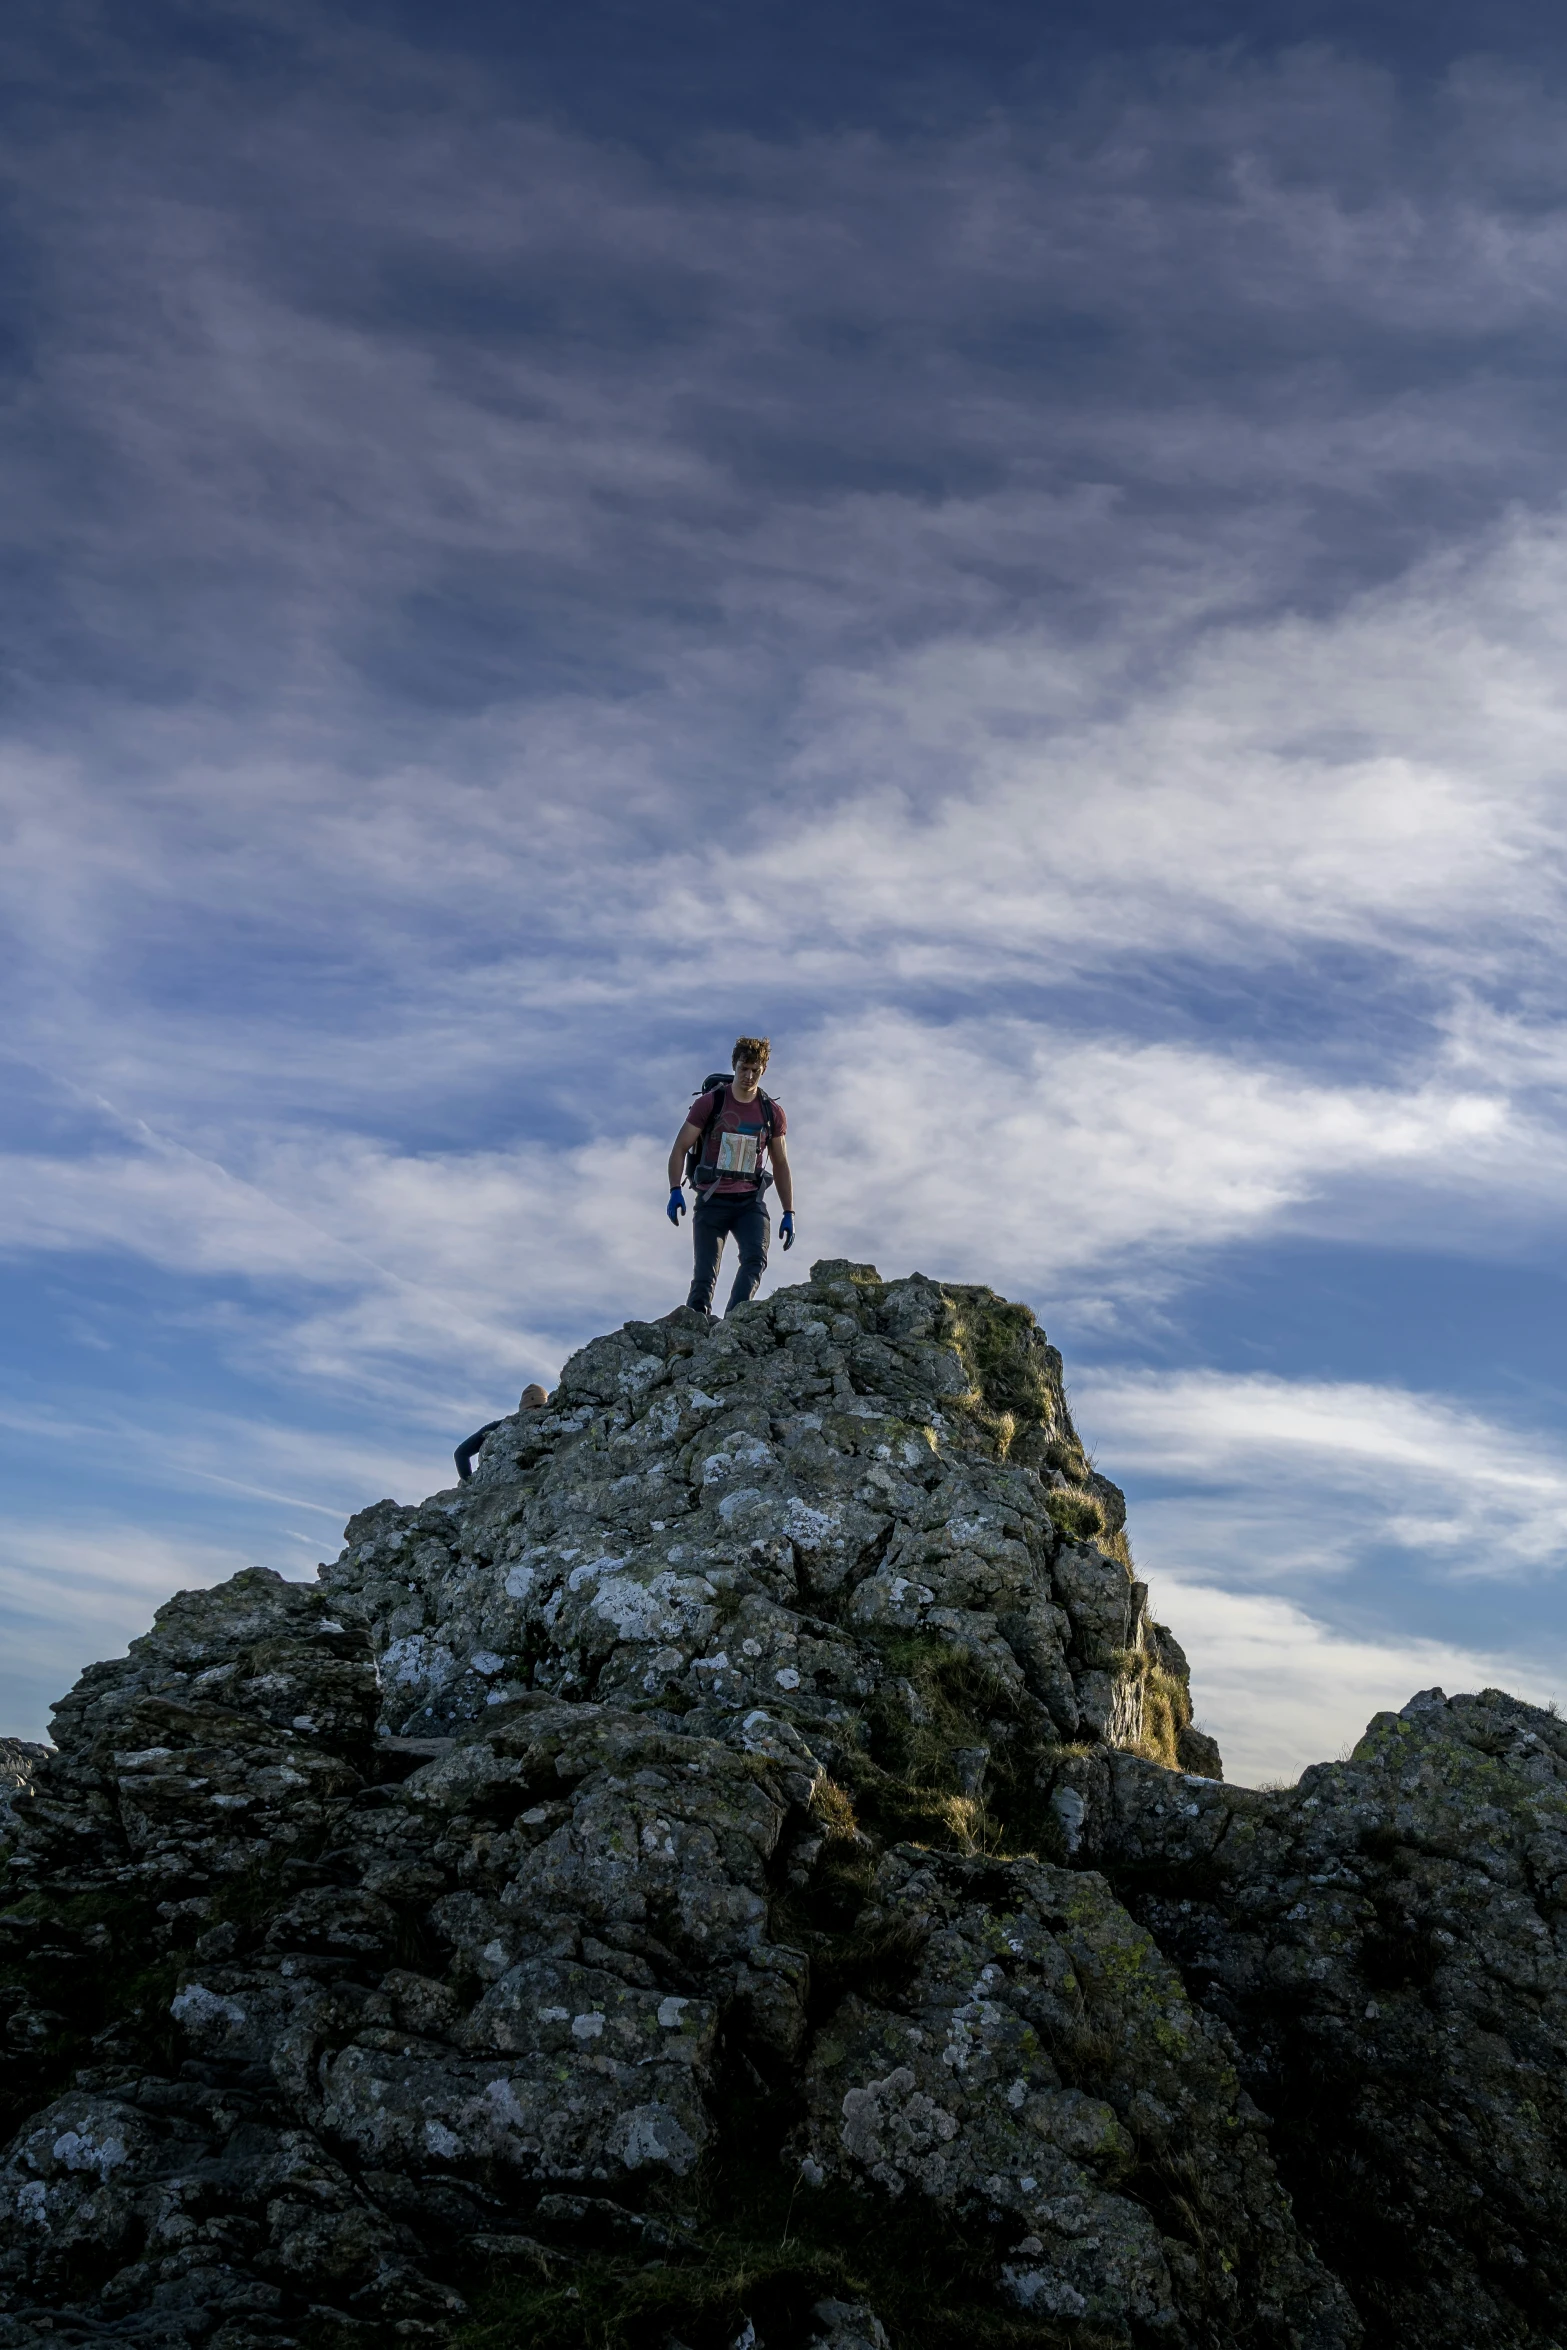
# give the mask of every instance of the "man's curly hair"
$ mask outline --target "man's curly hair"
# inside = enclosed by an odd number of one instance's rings
[[[770,1040],[751,1036],[742,1036],[736,1039],[733,1049],[731,1067],[737,1067],[742,1059],[757,1062],[765,1071],[770,1055]]]

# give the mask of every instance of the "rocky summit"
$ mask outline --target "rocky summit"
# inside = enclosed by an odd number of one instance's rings
[[[988,1292],[836,1261],[718,1324],[684,1311],[595,1340],[568,1363],[549,1406],[497,1423],[468,1485],[354,1518],[343,1555],[306,1586],[257,1570],[171,1601],[125,1659],[93,1666],[56,1709],[52,1749],[5,1742],[0,1982],[7,2144],[0,2162],[0,2345],[440,2346],[440,2350],[1155,2350],[1478,2350],[1567,2340],[1566,1728],[1505,1696],[1426,1693],[1288,1791],[1233,1789],[1191,1715],[1186,1661],[1131,1566],[1121,1496],[1082,1453],[1056,1354],[1028,1311]]]

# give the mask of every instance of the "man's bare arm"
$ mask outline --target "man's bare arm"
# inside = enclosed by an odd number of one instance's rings
[[[702,1129],[689,1121],[681,1129],[673,1145],[669,1160],[668,1178],[671,1191],[681,1185],[686,1157],[691,1146],[699,1139]]]
[[[792,1185],[792,1173],[788,1161],[786,1141],[783,1136],[774,1136],[769,1147],[769,1151],[781,1206],[785,1212],[791,1212],[793,1204]]]

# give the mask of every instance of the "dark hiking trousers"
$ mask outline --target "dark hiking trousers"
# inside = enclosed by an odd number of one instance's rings
[[[710,1314],[725,1240],[733,1233],[739,1247],[739,1263],[726,1310],[753,1297],[767,1264],[771,1221],[762,1195],[756,1193],[699,1199],[693,1212],[694,1275],[687,1303],[697,1311]]]

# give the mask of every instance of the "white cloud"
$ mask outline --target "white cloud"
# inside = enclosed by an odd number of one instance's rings
[[[1541,1094],[1550,1113],[1560,1115],[1560,1096],[1567,1092],[1567,1023],[1558,1018],[1502,1009],[1466,991],[1456,996],[1445,1022],[1447,1066],[1461,1081],[1503,1089],[1524,1099]]]
[[[1520,137],[1553,152],[1560,107],[1471,73],[1427,122],[1378,74],[1329,56],[1107,83],[1078,122],[1011,120],[931,140],[723,141],[666,178],[627,151],[505,116],[463,78],[427,83],[430,114],[381,115],[396,47],[368,45],[359,108],[320,86],[248,125],[243,199],[204,108],[162,104],[154,136],[203,200],[176,201],[148,165],[140,122],[100,123],[94,175],[40,146],[25,161],[58,276],[59,318],[30,397],[77,419],[132,504],[70,506],[84,562],[130,562],[121,629],[138,620],[152,536],[247,579],[283,638],[284,721],[255,734],[214,704],[120,721],[86,777],[19,745],[15,913],[73,966],[121,920],[134,935],[172,908],[339,925],[370,962],[404,920],[461,918],[483,964],[515,949],[519,911],[606,948],[619,1002],[638,1001],[675,917],[724,906],[748,938],[781,923],[799,971],[866,984],[881,969],[1003,977],[1010,962],[1102,965],[1179,946],[1249,958],[1283,940],[1353,939],[1486,961],[1500,921],[1539,937],[1560,911],[1548,859],[1562,714],[1563,538],[1540,514],[1320,618],[1299,610],[1297,570],[1320,552],[1293,502],[1306,491],[1387,501],[1387,484],[1496,463],[1507,419],[1409,357],[1399,396],[1355,384],[1352,330],[1479,337],[1558,317],[1567,253],[1559,186],[1520,211],[1507,179]],[[448,596],[512,640],[521,572],[530,598],[577,597],[649,694],[539,692],[512,679],[473,704],[421,717],[417,752],[384,699],[429,630],[402,603]],[[1125,378],[1081,392],[990,357],[986,344],[1063,311],[1120,332],[1141,321],[1177,377],[1158,399]],[[516,333],[507,294],[624,300],[629,271],[682,329],[627,358],[615,340]],[[1233,357],[1280,310],[1345,368],[1336,399]],[[488,337],[363,288],[465,272]],[[261,184],[313,264],[263,266],[246,208]],[[1228,506],[1171,519],[1163,495],[1201,479],[1261,505],[1239,537]],[[256,631],[237,624],[215,645],[205,607],[183,615],[197,650],[255,667]],[[908,481],[872,489],[862,407],[879,418]],[[809,447],[755,491],[742,452],[774,435]],[[1187,318],[1197,279],[1223,351],[1157,343]],[[782,844],[753,828],[777,785],[802,806]],[[692,810],[723,819],[716,858],[691,847]],[[758,694],[782,717],[762,746],[740,721]],[[852,319],[861,343],[824,362],[822,334]],[[380,645],[382,707],[354,663]],[[325,299],[318,271],[341,271],[353,303]],[[683,631],[667,608],[691,592],[703,619]]]
[[[359,1276],[372,1269],[361,1250],[312,1224],[306,1215],[212,1160],[182,1148],[151,1144],[137,1151],[95,1152],[83,1158],[13,1152],[0,1161],[4,1204],[0,1244],[10,1251],[121,1248],[166,1268],[209,1274],[243,1272],[256,1280],[342,1281],[352,1260]]]
[[[12,1041],[77,1084],[140,1111],[230,1163],[229,1126],[250,1116],[407,1113],[419,1098],[501,1082],[548,1034],[598,1062],[607,1028],[643,1042],[691,1015],[694,957],[709,993],[769,998],[799,1032],[836,1019],[844,1002],[899,1005],[958,986],[991,994],[1112,974],[1157,1019],[1159,998],[1137,978],[1176,952],[1225,964],[1232,978],[1294,958],[1302,1003],[1314,1000],[1310,953],[1347,945],[1377,958],[1386,996],[1408,980],[1458,992],[1447,1033],[1428,1036],[1433,1102],[1462,1083],[1474,1101],[1544,1077],[1537,1026],[1488,1010],[1490,995],[1523,983],[1558,986],[1563,834],[1560,745],[1567,728],[1567,528],[1537,517],[1321,619],[1262,619],[1205,632],[1194,645],[1154,647],[1134,612],[1114,642],[1087,653],[1043,629],[939,640],[852,673],[817,667],[794,729],[803,808],[685,826],[672,846],[660,817],[646,834],[627,743],[606,737],[602,712],[549,711],[508,772],[481,790],[427,765],[366,776],[261,763],[175,765],[145,808],[120,794],[100,823],[95,788],[21,755],[13,773],[15,917],[32,939],[31,1004]],[[385,1024],[365,1036],[359,992],[269,1021],[246,1009],[100,1000],[88,943],[124,951],[175,907],[262,912],[286,961],[291,922],[306,953],[345,890],[357,900],[348,958],[387,1002]],[[628,818],[588,813],[584,777],[594,767],[627,785]],[[391,985],[387,941],[395,939],[420,983]],[[1405,1065],[1387,1079],[1413,1097],[1422,1072]],[[461,916],[464,954],[448,953],[448,924]]]
[[[831,1226],[833,1252],[870,1257],[890,1271],[911,1263],[958,1278],[984,1277],[1038,1294],[1067,1275],[1088,1275],[1122,1289],[1169,1277],[1185,1252],[1264,1232],[1334,1183],[1353,1176],[1397,1186],[1481,1186],[1500,1199],[1524,1167],[1531,1198],[1538,1162],[1522,1151],[1505,1101],[1490,1093],[1426,1083],[1407,1088],[1316,1084],[1283,1070],[1189,1047],[1080,1036],[1016,1020],[963,1021],[934,1028],[888,1012],[837,1022],[813,1046],[805,1072],[799,1163],[815,1180],[805,1194],[814,1227]],[[1545,1138],[1539,1146],[1549,1164],[1560,1165],[1560,1147]]]
[[[564,1330],[585,1337],[601,1326],[680,1303],[689,1280],[689,1235],[672,1233],[662,1214],[668,1136],[618,1134],[556,1152],[534,1142],[507,1152],[418,1154],[347,1134],[320,1143],[249,1137],[250,1165],[242,1175],[188,1150],[160,1147],[74,1159],[16,1153],[0,1163],[0,1250],[124,1251],[162,1269],[257,1285],[273,1327],[230,1304],[236,1347],[311,1379],[421,1415],[447,1407],[452,1392],[510,1390],[559,1370]]]
[[[147,1629],[156,1608],[177,1590],[205,1587],[253,1562],[245,1555],[209,1541],[181,1542],[102,1515],[63,1524],[10,1521],[0,1539],[0,1620],[5,1630],[0,1662],[0,1724],[7,1735],[45,1739],[49,1707],[91,1662],[123,1653],[132,1639]]]
[[[27,1407],[13,1399],[0,1405],[0,1429],[23,1440],[33,1460],[52,1463],[63,1515],[76,1506],[82,1487],[115,1490],[122,1500],[127,1487],[154,1488],[164,1508],[170,1495],[203,1497],[217,1505],[236,1496],[280,1506],[295,1520],[294,1537],[316,1556],[335,1554],[337,1532],[354,1511],[386,1495],[413,1502],[454,1479],[450,1451],[417,1422],[367,1435],[360,1423],[341,1428],[300,1425],[168,1399],[107,1401],[101,1390],[89,1393],[55,1385],[47,1401]],[[148,1533],[143,1538],[155,1556],[158,1538]],[[276,1527],[278,1510],[266,1512],[267,1526]],[[438,1398],[430,1403],[429,1419],[437,1421]]]
[[[1319,620],[1292,615],[1209,629],[1187,650],[1142,641],[1135,619],[1120,634],[1114,667],[1043,632],[929,643],[873,669],[816,672],[800,769],[854,779],[829,814],[764,851],[729,897],[731,921],[783,903],[805,910],[809,935],[864,954],[902,949],[904,971],[1002,972],[1068,955],[1078,970],[1180,949],[1252,961],[1310,941],[1345,941],[1478,975],[1551,943],[1561,916],[1562,754],[1567,705],[1567,531],[1556,517],[1514,521],[1488,547],[1439,559]]]
[[[1498,1686],[1530,1702],[1549,1705],[1567,1693],[1567,1654],[1496,1655],[1479,1648],[1414,1637],[1380,1639],[1346,1636],[1284,1597],[1229,1589],[1160,1572],[1151,1593],[1155,1614],[1170,1624],[1190,1657],[1196,1719],[1218,1737],[1228,1779],[1247,1785],[1292,1780],[1310,1763],[1338,1759],[1360,1736],[1374,1712],[1400,1709],[1417,1690],[1440,1685],[1449,1695]]]
[[[1144,1501],[1138,1512],[1141,1537],[1175,1573],[1202,1573],[1221,1561],[1227,1575],[1259,1581],[1302,1573],[1313,1579],[1347,1568],[1378,1543],[1406,1548],[1443,1579],[1530,1575],[1567,1566],[1567,1450],[1558,1439],[1523,1433],[1450,1399],[1367,1383],[1295,1381],[1271,1376],[1196,1372],[1169,1374],[1097,1370],[1074,1381],[1074,1406],[1113,1472],[1201,1491],[1202,1499]]]
[[[1070,1274],[1125,1292],[1168,1284],[1183,1253],[1264,1231],[1342,1179],[1535,1196],[1561,1167],[1560,1145],[1523,1132],[1499,1097],[1450,1085],[1331,1087],[1193,1048],[1071,1036],[1014,1020],[929,1025],[874,1012],[801,1041],[780,1090],[793,1114],[803,1233],[811,1256],[845,1254],[1038,1292]],[[678,1304],[688,1280],[689,1238],[664,1222],[662,1167],[683,1097],[672,1097],[665,1131],[617,1132],[555,1150],[536,1142],[488,1152],[412,1152],[345,1132],[319,1140],[236,1135],[228,1164],[168,1146],[75,1159],[14,1154],[0,1165],[0,1246],[11,1251],[114,1248],[173,1270],[258,1283],[285,1321],[263,1344],[305,1376],[389,1399],[458,1375],[512,1385],[557,1369],[562,1348],[604,1325]],[[772,1279],[790,1277],[779,1252]]]
[[[1122,1299],[1169,1293],[1199,1250],[1347,1217],[1351,1189],[1418,1234],[1444,1198],[1483,1203],[1488,1225],[1560,1213],[1567,558],[1554,409],[1567,238],[1560,103],[1472,68],[1422,111],[1381,76],[1325,56],[1106,79],[1077,112],[893,142],[865,133],[690,147],[671,173],[632,151],[506,116],[493,88],[367,43],[360,72],[315,74],[252,117],[160,87],[153,122],[94,109],[92,154],[39,139],[21,161],[40,322],[3,456],[21,538],[64,589],[17,671],[111,682],[38,698],[0,773],[4,902],[23,946],[7,1045],[61,1076],[92,1138],[60,1142],[50,1108],[0,1163],[0,1244],[16,1258],[113,1251],[214,1287],[207,1329],[311,1419],[323,1392],[408,1445],[245,1425],[97,1427],[91,1466],[330,1511],[443,1480],[445,1443],[594,1330],[683,1295],[690,1247],[661,1217],[662,1166],[699,1024],[772,1026],[802,1185],[802,1264],[838,1252],[1047,1296],[1067,1281]],[[1264,1382],[1143,1382],[1080,1382],[1109,1463],[1215,1486],[1199,1539],[1155,1502],[1133,1531],[1188,1579],[1327,1573],[1360,1556],[1367,1529],[1454,1574],[1539,1571],[1560,1555],[1564,1486],[1551,1452],[1440,1399]],[[1426,1653],[1307,1629],[1273,1598],[1233,1600],[1256,1643],[1378,1690]],[[1295,1000],[1247,1046],[1216,1043],[1183,957],[1245,1001],[1263,971]],[[1345,1020],[1314,960],[1345,947],[1372,969]],[[1019,1010],[1091,980],[1095,1027]],[[1375,1017],[1401,991],[1425,990],[1394,1048]],[[61,1570],[43,1585],[71,1620],[94,1606]],[[126,1537],[130,1592],[163,1572]]]

